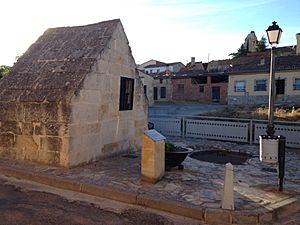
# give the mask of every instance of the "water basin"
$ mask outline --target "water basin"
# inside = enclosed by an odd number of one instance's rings
[[[246,153],[236,152],[224,150],[204,150],[206,151],[202,151],[194,152],[194,153],[190,155],[190,157],[198,160],[208,162],[220,164],[225,164],[229,162],[234,165],[243,165],[248,159],[252,157],[252,155]]]

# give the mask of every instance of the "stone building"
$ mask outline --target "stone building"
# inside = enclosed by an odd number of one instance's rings
[[[21,160],[34,161],[59,166],[69,167],[95,160],[110,155],[140,147],[142,134],[147,125],[147,103],[143,91],[143,86],[136,70],[136,65],[129,46],[127,38],[120,20],[112,20],[90,25],[73,27],[65,27],[48,29],[26,52],[13,67],[10,74],[0,81],[0,156]]]
[[[249,52],[254,52],[258,51],[256,50],[258,42],[257,38],[254,31],[251,31],[247,36],[245,39],[245,41],[243,45],[244,49],[245,49]]]

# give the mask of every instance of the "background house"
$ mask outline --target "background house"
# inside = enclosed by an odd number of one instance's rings
[[[148,96],[149,104],[152,105],[152,101],[157,102],[173,101],[172,100],[172,83],[171,78],[175,72],[177,72],[181,70],[185,66],[180,62],[170,63],[166,63],[155,60],[150,60],[138,66],[138,70],[140,71],[141,76],[145,77],[142,73],[142,72],[149,75],[153,78],[153,82],[150,78],[144,80],[144,83],[147,87],[147,92],[151,93]],[[152,95],[152,100],[150,100],[151,96],[150,95]],[[148,84],[145,83],[146,82],[148,82]]]
[[[247,63],[239,65],[234,65],[229,72],[228,95],[228,104],[264,104],[268,102],[269,90],[269,80],[270,58],[252,57],[246,59],[249,60]],[[275,67],[275,78],[276,82],[275,93],[275,98],[277,103],[291,103],[300,104],[300,55],[293,55],[291,56],[286,56],[276,57]]]
[[[227,88],[228,76],[224,72],[230,65],[229,61],[224,68],[223,63],[224,65],[225,60],[212,61],[208,63],[196,62],[195,57],[191,57],[191,62],[187,63],[186,67],[182,68],[180,72],[174,73],[172,77],[172,99],[175,101],[196,101],[202,103],[219,103],[223,104],[227,103]]]
[[[153,88],[153,98],[155,102],[160,102],[171,101],[173,100],[172,95],[172,73],[163,73],[159,74],[153,75],[154,79]]]
[[[175,101],[196,101],[202,103],[216,103],[227,104],[227,88],[228,76],[223,72],[219,72],[211,73],[200,71],[192,70],[190,71],[186,71],[179,73],[172,77],[172,84],[173,88],[172,99]]]
[[[176,72],[181,71],[179,70],[185,66],[180,62],[168,63],[161,62],[156,60],[150,60],[138,66],[138,69],[148,74],[162,74],[168,72]]]
[[[136,65],[131,53],[127,38],[120,20],[112,20],[94,24],[75,27],[65,27],[48,29],[26,52],[13,67],[10,74],[0,81],[0,155],[20,160],[27,160],[68,167],[91,161],[106,156],[140,147],[141,136],[147,124],[147,103],[144,95],[142,83],[136,71]]]
[[[270,48],[263,52],[256,52],[248,54],[246,57],[239,57],[232,60],[232,65],[228,70],[229,77],[228,90],[228,104],[264,104],[268,103],[269,89],[270,53]],[[300,33],[296,34],[297,45],[293,46],[285,46],[276,48],[274,52],[276,57],[275,66],[275,101],[278,103],[283,103],[300,104]]]

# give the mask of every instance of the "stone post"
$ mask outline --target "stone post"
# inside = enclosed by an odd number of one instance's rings
[[[227,209],[234,210],[234,198],[233,179],[233,167],[231,163],[227,163],[225,167],[225,174],[224,185],[224,189],[222,201],[222,207],[223,209]]]
[[[147,130],[149,131],[145,131],[142,137],[142,146],[141,175],[141,179],[146,182],[155,183],[160,180],[163,176],[165,171],[165,137],[159,133],[155,130]]]

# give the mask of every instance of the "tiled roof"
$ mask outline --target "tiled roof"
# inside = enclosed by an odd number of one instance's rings
[[[143,68],[154,68],[158,67],[165,66],[168,64],[163,62],[157,61],[156,60],[155,64],[151,65],[149,65]]]
[[[203,75],[204,73],[204,71],[202,70],[181,70],[181,71],[173,75],[176,77],[181,77],[196,76]]]
[[[80,87],[86,75],[90,72],[92,67],[103,50],[108,48],[108,44],[120,20],[117,19],[84,26],[68,27],[53,28],[46,30],[42,36],[33,44],[29,48],[13,67],[9,75],[0,81],[0,101],[58,101],[64,98],[70,98]]]
[[[275,54],[278,56],[287,56],[296,55],[296,45],[291,45],[293,46],[288,46],[276,47],[275,50]],[[266,49],[265,51],[261,52],[255,52],[247,53],[247,56],[253,56],[270,57],[270,49]]]
[[[245,58],[243,63],[234,65],[227,71],[231,74],[243,73],[260,72],[268,72],[270,69],[270,58],[252,57],[243,57]],[[293,56],[284,56],[276,57],[275,60],[275,70],[277,71],[294,70],[300,70],[300,55],[295,55]]]
[[[146,68],[144,69],[149,68],[153,68],[165,66],[169,66],[179,64],[180,64],[184,65],[180,62],[166,63],[158,61],[157,60],[155,65],[149,65],[143,68]]]
[[[182,62],[174,62],[172,63],[168,63],[168,65],[174,65],[179,64],[184,66]]]

